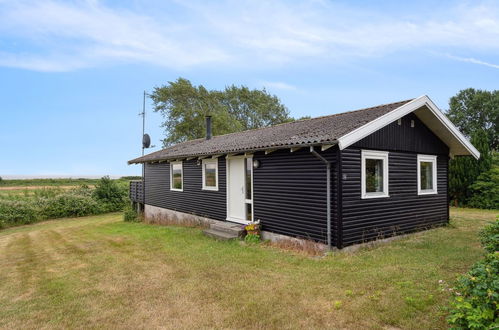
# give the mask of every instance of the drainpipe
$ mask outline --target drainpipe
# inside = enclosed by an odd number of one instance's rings
[[[331,240],[331,176],[330,172],[331,168],[331,163],[326,159],[314,150],[314,146],[310,146],[310,151],[314,156],[326,164],[326,178],[327,200],[327,216],[326,220],[327,224],[327,241],[328,249],[330,250],[332,249]]]

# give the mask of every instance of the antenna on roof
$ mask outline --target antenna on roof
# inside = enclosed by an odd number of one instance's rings
[[[146,96],[151,96],[145,90],[143,93],[143,108],[141,113],[139,113],[139,116],[142,116],[142,157],[144,154],[144,149],[148,148],[153,146],[150,145],[151,140],[149,135],[145,133],[145,123],[146,111],[145,106],[146,100]]]

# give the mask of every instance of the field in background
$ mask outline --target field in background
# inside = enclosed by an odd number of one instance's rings
[[[138,177],[124,177],[117,179],[72,179],[37,179],[15,180],[0,180],[0,228],[32,223],[51,218],[92,215],[114,211],[122,210],[127,201],[129,180]]]
[[[74,219],[57,220],[13,228],[0,231],[0,328],[277,328],[304,328],[445,329],[449,292],[442,289],[439,280],[451,283],[484,254],[477,237],[477,231],[497,216],[497,212],[468,209],[451,209],[451,222],[449,226],[418,233],[388,244],[354,253],[335,253],[323,258],[312,258],[293,254],[262,245],[246,246],[238,242],[220,242],[204,237],[198,228],[168,227],[122,222],[122,215],[118,213]]]
[[[21,189],[25,187],[59,187],[63,186],[70,187],[74,187],[82,185],[86,185],[90,186],[94,185],[99,182],[100,178],[98,179],[78,178],[80,179],[70,178],[58,178],[56,179],[4,179],[0,180],[0,190],[5,189],[9,187],[13,187]],[[112,179],[115,180],[123,180],[127,181],[132,180],[137,180],[141,177],[132,176],[127,177],[122,177],[118,179]]]

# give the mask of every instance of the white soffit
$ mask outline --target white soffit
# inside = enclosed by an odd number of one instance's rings
[[[480,157],[480,153],[438,108],[428,96],[423,95],[372,121],[339,138],[338,143],[340,150],[344,149],[385,126],[412,112],[449,147],[451,156],[464,155],[471,155],[477,159]]]

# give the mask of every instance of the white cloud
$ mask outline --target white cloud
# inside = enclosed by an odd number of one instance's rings
[[[217,64],[222,65],[266,68],[291,62],[298,63],[312,59],[334,63],[347,59],[379,56],[402,51],[433,50],[451,52],[455,50],[472,55],[477,52],[499,54],[499,4],[491,2],[465,4],[435,12],[431,9],[407,16],[357,8],[349,8],[326,2],[309,0],[300,2],[278,1],[224,1],[215,3],[203,1],[180,1],[167,3],[168,10],[143,5],[140,12],[107,6],[95,0],[68,2],[53,0],[32,0],[18,1],[0,0],[0,7],[0,65],[43,71],[65,71],[114,63],[146,63],[173,68],[196,67]],[[467,61],[486,65],[470,57]],[[1,40],[16,40],[12,45]]]
[[[468,57],[461,57],[448,54],[445,54],[445,56],[451,59],[457,60],[460,61],[465,62],[482,65],[493,68],[498,69],[499,69],[499,64],[495,64],[479,60],[474,58]]]
[[[297,89],[296,86],[283,82],[276,82],[265,81],[261,82],[261,85],[266,88],[282,90],[295,90]]]

